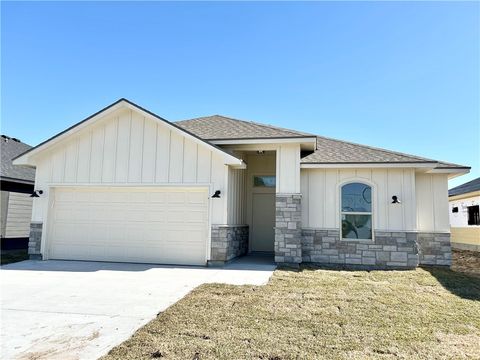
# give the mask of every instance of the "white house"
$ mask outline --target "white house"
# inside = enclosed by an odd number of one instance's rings
[[[46,259],[67,259],[204,265],[221,263],[248,252],[274,253],[275,262],[297,264],[304,262],[333,263],[387,267],[412,267],[422,264],[450,265],[450,230],[448,214],[448,178],[469,172],[467,167],[256,123],[232,119],[218,115],[177,122],[170,122],[127,100],[122,99],[19,156],[14,164],[36,167],[35,189],[43,194],[34,199],[29,250],[32,257]]]
[[[480,251],[480,213],[479,209],[480,205],[480,178],[478,178],[458,186],[449,190],[450,221],[451,229],[451,237],[452,247],[465,250]]]

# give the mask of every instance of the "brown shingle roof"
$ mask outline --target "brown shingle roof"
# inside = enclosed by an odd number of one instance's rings
[[[436,163],[438,161],[403,153],[373,147],[324,137],[317,136],[317,150],[313,153],[301,159],[303,163],[355,163],[432,163]]]
[[[312,137],[315,137],[315,135],[288,129],[247,121],[240,120],[218,115],[197,118],[175,122],[175,124],[196,135],[206,140],[222,140],[245,139],[272,138]]]
[[[301,163],[306,164],[321,164],[396,163],[435,163],[437,168],[470,168],[465,166],[443,162],[403,153],[354,143],[310,134],[293,130],[252,122],[239,120],[219,115],[215,115],[187,120],[179,121],[174,124],[206,140],[260,139],[265,138],[317,137],[317,150],[301,159]]]

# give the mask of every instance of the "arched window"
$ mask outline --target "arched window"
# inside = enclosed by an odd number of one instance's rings
[[[341,187],[341,221],[342,219],[341,235],[342,239],[352,239],[367,240],[372,239],[372,187],[366,184],[356,182],[346,184]]]

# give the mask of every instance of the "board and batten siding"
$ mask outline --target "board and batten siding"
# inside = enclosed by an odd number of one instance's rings
[[[415,182],[417,210],[417,226],[419,231],[434,232],[450,232],[448,194],[448,174],[418,174],[417,172]]]
[[[347,182],[363,182],[373,185],[373,227],[378,230],[391,230],[412,231],[416,229],[415,175],[414,169],[302,169],[301,174],[302,208],[302,226],[308,228],[319,228],[338,229],[340,225],[340,185]],[[398,196],[402,204],[392,204],[392,195]]]
[[[247,178],[246,175],[247,171],[244,169],[235,169],[229,168],[228,193],[228,203],[227,207],[228,217],[228,225],[242,225],[246,224],[246,182]]]
[[[284,194],[296,194],[300,193],[301,182],[300,179],[300,144],[283,144],[278,147],[276,154],[276,192]]]
[[[196,184],[211,185],[213,190],[221,190],[225,195],[228,168],[221,154],[191,140],[163,124],[132,110],[121,109],[111,114],[62,141],[40,155],[36,160],[36,189],[48,190],[48,185],[129,184],[161,185]],[[226,209],[226,195],[218,199],[211,200],[211,220],[213,224],[225,224],[227,220]],[[32,217],[32,221],[43,221],[47,207],[48,195],[35,199]]]
[[[33,198],[30,197],[30,194],[13,192],[9,192],[8,197],[8,203],[7,207],[4,234],[5,238],[28,238],[30,230],[30,221],[32,213],[32,202]]]

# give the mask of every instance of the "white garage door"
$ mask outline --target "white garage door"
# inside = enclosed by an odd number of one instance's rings
[[[208,233],[208,193],[206,188],[162,187],[129,188],[125,187],[78,187],[74,188],[56,188],[52,195],[54,199],[49,215],[50,222],[48,239],[49,255],[50,259],[58,259],[176,264],[202,265],[206,263],[206,249]]]

